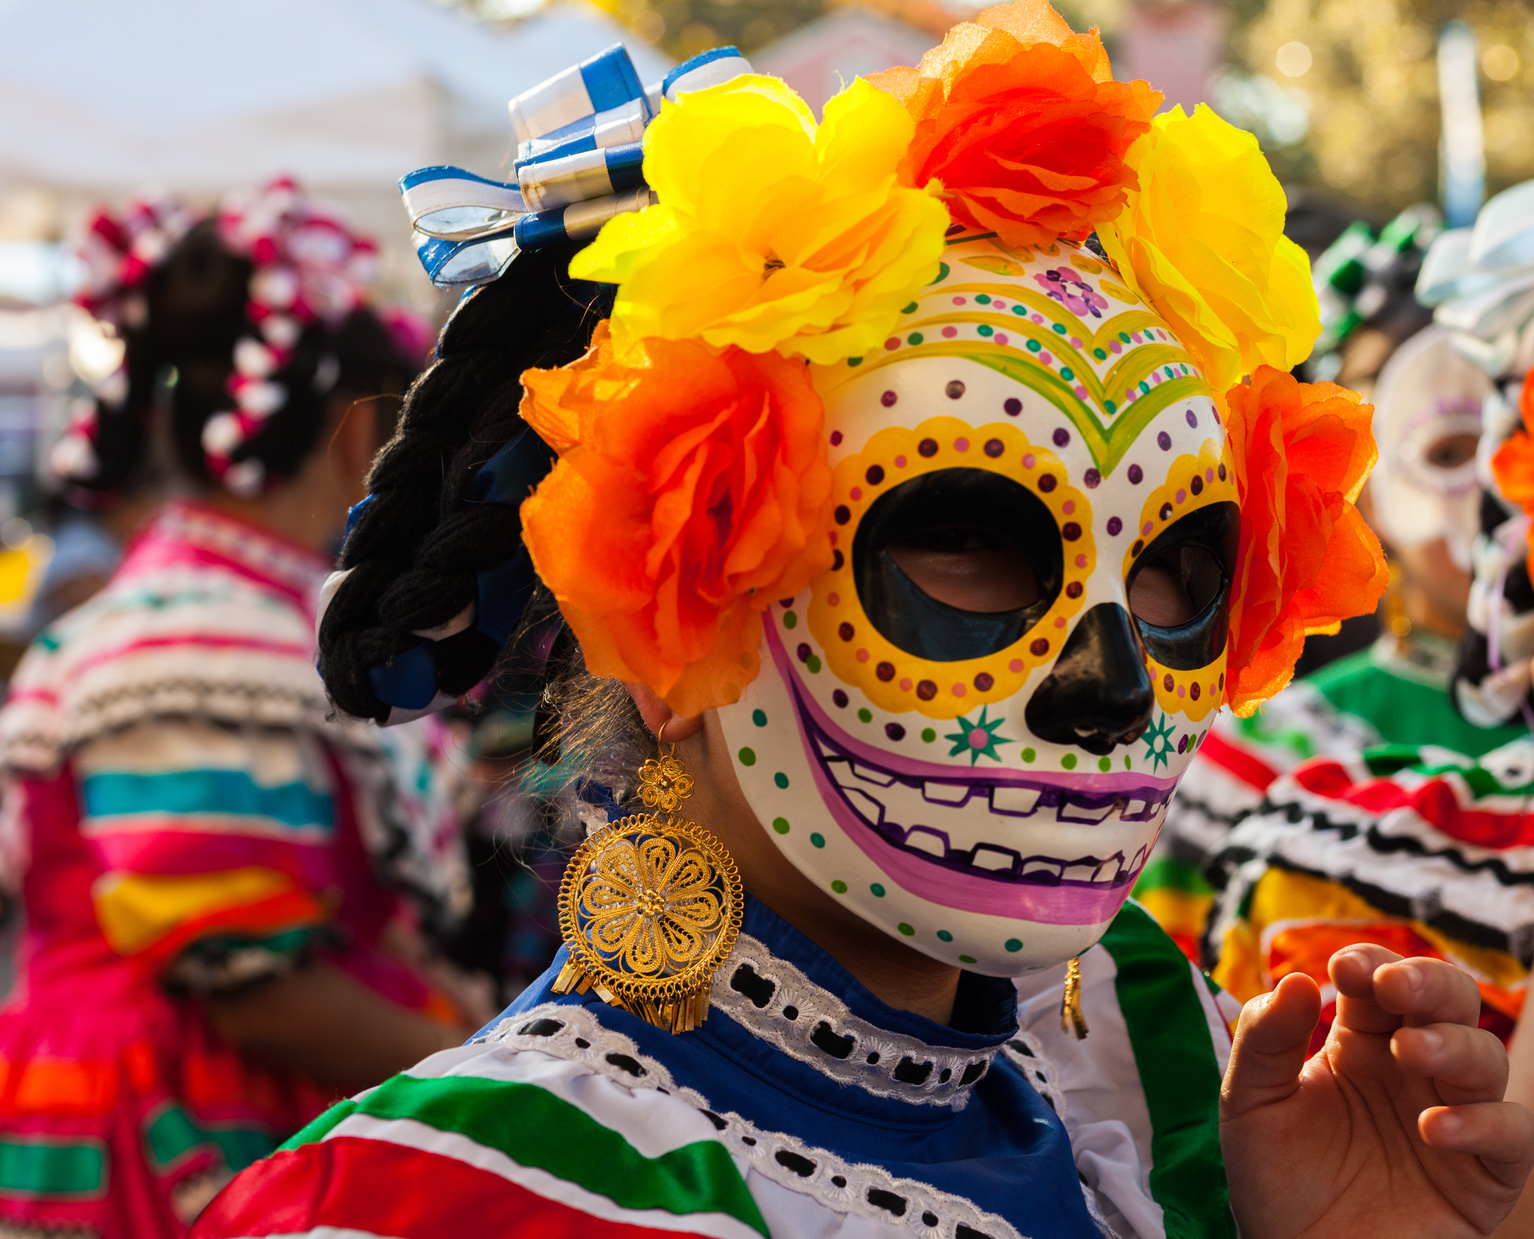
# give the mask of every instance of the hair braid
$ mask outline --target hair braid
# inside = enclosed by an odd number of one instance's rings
[[[528,367],[562,365],[588,348],[591,332],[610,304],[611,289],[570,279],[565,273],[575,245],[521,254],[504,277],[469,294],[444,329],[435,362],[407,393],[399,430],[375,462],[369,481],[371,500],[348,537],[340,563],[351,571],[329,603],[319,633],[320,667],[333,703],[345,713],[384,721],[390,710],[373,692],[368,671],[416,644],[416,631],[445,625],[475,600],[475,572],[511,557],[521,544],[517,511],[502,506],[465,504],[476,470],[520,430],[521,373]],[[489,671],[498,653],[486,637],[472,629],[436,645],[439,684],[450,693],[465,693]]]

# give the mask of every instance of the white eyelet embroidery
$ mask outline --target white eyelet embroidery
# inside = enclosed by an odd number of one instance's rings
[[[1061,1120],[1065,1119],[1067,1103],[1065,1095],[1056,1082],[1057,1069],[1045,1053],[1041,1042],[1026,1030],[1020,1029],[1002,1048],[1002,1052],[1022,1073],[1029,1083],[1051,1107]]]
[[[838,997],[814,983],[793,965],[774,956],[762,942],[742,933],[728,961],[716,973],[711,993],[711,1004],[758,1037],[841,1084],[853,1085],[877,1096],[896,1098],[909,1103],[948,1106],[958,1111],[967,1105],[972,1086],[988,1072],[996,1053],[995,1049],[979,1051],[930,1046],[917,1038],[891,1033],[853,1015]]]
[[[474,1042],[534,1051],[585,1064],[629,1089],[652,1088],[672,1095],[703,1113],[717,1130],[722,1144],[760,1175],[793,1192],[809,1196],[832,1211],[876,1220],[922,1239],[1027,1239],[1005,1219],[978,1209],[971,1201],[915,1180],[897,1177],[875,1165],[851,1162],[787,1134],[765,1131],[734,1112],[717,1113],[699,1091],[678,1085],[663,1064],[641,1053],[631,1039],[600,1024],[590,1007],[548,1003],[501,1021],[490,1033]]]

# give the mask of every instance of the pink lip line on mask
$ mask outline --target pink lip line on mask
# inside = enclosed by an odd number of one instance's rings
[[[806,719],[851,754],[865,753],[871,763],[913,778],[962,781],[962,771],[955,767],[901,758],[855,741],[832,723],[815,701],[802,692],[776,630],[767,624],[766,640],[775,663],[795,699],[798,730],[821,798],[845,833],[886,876],[919,897],[958,910],[1048,924],[1078,925],[1106,923],[1126,901],[1145,856],[1137,853],[1132,870],[1113,883],[1047,885],[1036,881],[1006,881],[958,872],[933,859],[924,859],[886,841],[853,810],[818,758]],[[999,771],[987,776],[989,783],[1033,787],[1043,783],[1089,794],[1093,792],[1151,796],[1172,791],[1177,780],[1118,775],[1087,775],[1077,780]],[[998,824],[1008,821],[1005,815],[995,814]]]

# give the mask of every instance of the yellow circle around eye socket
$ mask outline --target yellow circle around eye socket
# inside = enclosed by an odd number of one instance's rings
[[[1066,469],[1052,450],[1033,444],[1017,426],[1000,422],[978,427],[953,417],[934,417],[912,428],[886,427],[875,434],[862,451],[843,458],[835,467],[833,489],[837,523],[835,567],[815,581],[807,621],[835,677],[862,691],[875,706],[893,713],[915,711],[934,719],[951,719],[986,704],[1016,696],[1033,672],[1057,657],[1073,616],[1080,611],[1096,559],[1090,502],[1085,494],[1068,483]],[[1061,590],[1047,613],[1012,645],[984,657],[948,662],[926,660],[899,649],[879,633],[863,609],[854,578],[851,545],[868,506],[896,485],[932,471],[967,467],[996,471],[1024,485],[1048,507],[1062,535],[1064,558]]]
[[[1203,443],[1198,456],[1184,453],[1171,462],[1165,483],[1150,492],[1141,510],[1135,540],[1124,554],[1123,571],[1127,581],[1138,558],[1164,529],[1189,513],[1214,503],[1240,501],[1230,467],[1228,441],[1212,436]],[[1196,723],[1222,704],[1226,655],[1224,649],[1210,665],[1190,671],[1167,668],[1150,658],[1147,663],[1160,709],[1169,714],[1181,714]]]

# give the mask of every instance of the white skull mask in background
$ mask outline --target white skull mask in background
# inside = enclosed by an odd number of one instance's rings
[[[1475,444],[1482,429],[1482,403],[1492,386],[1486,374],[1459,354],[1449,331],[1431,326],[1405,342],[1387,362],[1375,387],[1373,428],[1380,456],[1368,484],[1375,526],[1387,543],[1403,551],[1444,538],[1453,561],[1467,572],[1471,566],[1471,547],[1479,529],[1481,489],[1476,476]]]
[[[933,957],[997,976],[1052,965],[1082,952],[1106,930],[1145,864],[1175,785],[1223,700],[1228,596],[1239,522],[1225,434],[1203,378],[1163,320],[1120,283],[1111,265],[1069,242],[1012,253],[987,236],[952,241],[939,277],[909,306],[883,350],[817,371],[835,479],[835,566],[802,594],[769,607],[761,673],[739,702],[718,711],[745,795],[777,846],[802,873],[868,921]],[[1010,609],[964,610],[918,586],[913,563],[948,546],[976,547],[1020,583]],[[1130,583],[1153,566],[1186,593],[1186,619],[1159,629],[1130,614]]]

